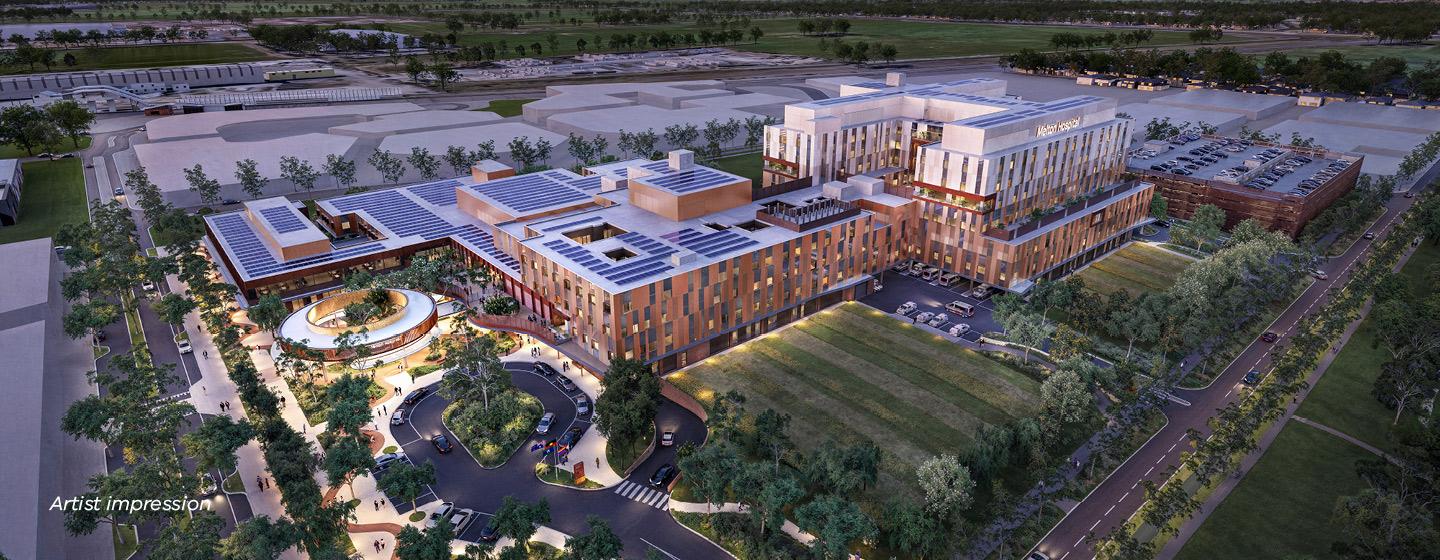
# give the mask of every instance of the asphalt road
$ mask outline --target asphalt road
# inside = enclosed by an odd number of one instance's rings
[[[1242,397],[1242,378],[1251,368],[1267,372],[1273,345],[1258,340],[1249,345],[1206,389],[1176,390],[1176,396],[1189,402],[1189,406],[1167,404],[1165,412],[1169,422],[1075,507],[1034,548],[1055,560],[1088,560],[1094,558],[1094,550],[1083,541],[1091,534],[1102,536],[1134,515],[1144,501],[1143,480],[1163,485],[1169,471],[1181,464],[1180,454],[1191,449],[1186,430],[1195,429],[1204,437],[1213,432],[1207,422],[1218,410]],[[1333,283],[1343,278],[1368,250],[1373,242],[1360,239],[1341,256],[1330,259],[1322,268],[1331,280],[1313,282],[1266,330],[1280,334],[1280,345],[1296,331],[1297,325],[1304,317],[1326,302]],[[1387,205],[1385,211],[1370,229],[1381,238],[1388,233],[1395,220],[1416,201],[1397,195]]]
[[[441,414],[450,401],[433,392],[414,406],[408,425],[392,430],[410,460],[417,464],[434,463],[437,475],[430,500],[452,501],[458,506],[472,509],[483,515],[458,537],[475,542],[487,516],[493,515],[507,495],[531,503],[545,498],[550,504],[552,522],[546,525],[571,536],[589,532],[584,522],[589,515],[603,516],[623,542],[626,558],[641,558],[653,547],[675,558],[694,560],[731,558],[723,550],[679,525],[663,507],[669,499],[645,483],[657,466],[674,460],[675,449],[683,442],[703,443],[706,431],[702,422],[680,406],[665,400],[656,418],[657,430],[675,430],[677,447],[661,447],[624,482],[615,487],[596,490],[581,490],[540,483],[533,470],[539,455],[528,451],[532,442],[562,435],[572,424],[587,429],[582,438],[597,437],[584,417],[577,419],[572,397],[580,392],[566,392],[547,379],[531,372],[531,362],[506,362],[515,386],[539,398],[546,411],[556,413],[556,423],[549,435],[532,438],[515,451],[504,465],[493,469],[482,468],[462,447],[444,455],[438,453],[428,439],[436,434],[454,435],[441,423]],[[396,504],[401,510],[409,511],[409,504]]]

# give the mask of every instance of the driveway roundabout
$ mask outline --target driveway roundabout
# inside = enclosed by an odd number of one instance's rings
[[[668,400],[663,400],[656,420],[657,430],[674,430],[677,442],[673,447],[659,447],[631,476],[616,486],[588,491],[542,483],[533,472],[539,456],[528,451],[533,442],[561,435],[573,425],[585,430],[581,438],[599,437],[586,419],[577,417],[573,396],[540,374],[532,373],[533,362],[505,361],[514,386],[540,399],[545,410],[557,416],[548,436],[534,436],[515,450],[504,464],[494,469],[482,468],[463,446],[443,456],[430,443],[430,437],[442,434],[458,442],[440,419],[449,401],[433,390],[413,407],[408,424],[393,427],[392,432],[414,464],[434,463],[437,477],[430,500],[453,501],[457,506],[473,509],[487,518],[499,508],[505,495],[531,503],[544,498],[549,503],[552,520],[547,526],[571,536],[589,532],[584,520],[591,515],[603,517],[623,542],[625,558],[643,558],[651,548],[684,560],[730,559],[729,553],[674,521],[665,507],[669,497],[648,485],[648,478],[660,464],[675,462],[674,451],[684,442],[704,443],[705,425],[689,411]],[[476,543],[487,519],[477,519],[458,538]],[[408,511],[408,504],[395,504],[402,511]]]

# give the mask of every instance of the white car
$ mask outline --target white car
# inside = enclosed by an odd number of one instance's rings
[[[142,282],[141,286],[143,290],[148,292],[156,290],[156,284],[151,280],[147,279]]]
[[[547,434],[551,428],[555,418],[555,414],[550,412],[545,412],[536,427],[535,432],[539,434]]]
[[[188,339],[181,339],[176,342],[177,348],[180,354],[189,354],[193,352],[192,347]]]
[[[933,327],[939,327],[948,322],[949,318],[946,313],[938,313],[927,323]]]
[[[912,312],[917,308],[917,304],[912,301],[908,301],[897,308],[896,314],[907,315]]]
[[[915,317],[916,322],[923,323],[928,323],[930,319],[934,317],[934,313],[926,311],[921,313]]]
[[[390,422],[391,425],[403,425],[407,419],[407,410],[404,408],[398,408],[392,415]]]
[[[375,458],[376,468],[385,468],[397,462],[406,460],[406,455],[401,452],[396,452],[392,453],[386,453]]]
[[[962,323],[961,324],[957,324],[951,327],[949,331],[950,335],[954,336],[959,337],[969,332],[971,329],[970,325]]]

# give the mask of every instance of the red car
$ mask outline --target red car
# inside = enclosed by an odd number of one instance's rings
[[[1265,332],[1261,338],[1264,342],[1268,343],[1272,343],[1277,341],[1279,337],[1276,333],[1272,332]]]

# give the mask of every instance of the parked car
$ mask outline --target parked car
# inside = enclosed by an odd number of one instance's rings
[[[546,377],[552,377],[558,375],[558,372],[553,367],[546,363],[542,362],[536,362],[531,370]]]
[[[928,323],[929,320],[934,317],[934,313],[926,311],[921,313],[915,317],[916,322],[923,323]]]
[[[578,442],[582,435],[583,429],[577,426],[571,428],[557,441],[560,445],[572,447]]]
[[[541,434],[547,434],[551,428],[555,418],[554,413],[546,412],[542,416],[535,430],[536,433]]]
[[[663,432],[660,441],[660,446],[666,447],[673,446],[675,438],[674,432],[668,430]]]
[[[959,337],[969,332],[971,329],[970,325],[962,323],[961,324],[957,324],[951,327],[949,333],[953,336]]]
[[[953,272],[947,272],[942,274],[938,282],[939,285],[948,287],[960,282],[963,278],[959,273]]]
[[[1328,280],[1328,275],[1323,271],[1317,269],[1311,271],[1311,275],[1315,278],[1319,280]]]
[[[188,339],[182,339],[176,341],[177,349],[180,354],[189,354],[193,352],[192,347]]]
[[[423,397],[429,393],[429,387],[419,387],[408,394],[403,398],[403,403],[407,405],[413,405],[419,402]]]
[[[1036,551],[1029,554],[1026,558],[1026,560],[1051,560],[1048,556],[1040,552]]]
[[[959,317],[970,317],[974,315],[974,307],[966,302],[960,300],[956,300],[947,304],[946,307],[947,311],[955,314]]]
[[[897,272],[904,272],[910,269],[911,261],[906,260],[906,261],[897,262],[892,266],[891,270]]]
[[[496,524],[495,517],[491,516],[484,527],[480,532],[479,537],[483,542],[493,542],[499,539],[500,535],[498,531],[498,525]]]
[[[450,453],[453,449],[453,444],[444,434],[433,436],[430,441],[439,453],[444,454]]]
[[[232,205],[237,204],[240,202],[238,200],[232,199],[224,199],[223,201],[222,199],[222,204],[227,205]]]
[[[395,412],[393,413],[390,421],[391,425],[402,425],[408,420],[408,410],[404,408],[397,408]]]
[[[591,403],[587,395],[581,394],[575,398],[575,402],[577,415],[581,415],[582,416],[588,414],[591,410]]]
[[[116,196],[121,196],[125,194],[123,187],[115,187],[112,192]]]
[[[1252,369],[1247,372],[1242,381],[1246,385],[1256,385],[1260,379],[1260,370]]]
[[[380,455],[375,460],[376,468],[383,469],[388,467],[397,462],[407,460],[406,455],[402,452],[394,452]]]
[[[201,475],[199,495],[203,497],[212,495],[218,493],[219,487],[215,480],[209,473]]]
[[[156,284],[151,280],[147,279],[142,281],[141,286],[142,290],[149,292],[156,291]]]
[[[938,313],[929,321],[926,323],[933,327],[939,327],[943,325],[949,321],[949,316],[945,313]]]
[[[1412,198],[1414,197],[1414,193],[1409,191],[1408,191],[1403,194],[1404,198]]]
[[[429,515],[426,521],[426,528],[434,527],[440,519],[449,517],[456,509],[453,502],[445,501],[433,512]]]
[[[672,464],[666,463],[657,469],[649,480],[650,485],[658,487],[665,487],[674,478],[678,471]]]
[[[558,376],[558,381],[561,387],[566,391],[575,391],[577,387],[568,377],[564,376]]]
[[[908,301],[903,304],[897,308],[896,313],[902,315],[907,315],[917,309],[917,304],[912,301]]]
[[[1276,333],[1266,331],[1261,337],[1262,340],[1267,343],[1272,343],[1277,341],[1279,337]]]

